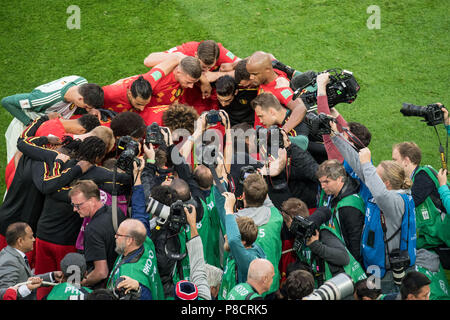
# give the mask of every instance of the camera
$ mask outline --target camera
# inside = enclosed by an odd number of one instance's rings
[[[168,228],[175,233],[179,232],[183,225],[187,224],[186,214],[185,216],[184,208],[186,208],[191,212],[192,208],[188,205],[191,203],[185,203],[181,200],[177,200],[169,206],[167,206],[152,198],[151,197],[149,203],[147,207],[147,211],[151,214],[159,217],[157,223],[162,226],[167,224]]]
[[[263,126],[256,126],[256,143],[258,150],[258,154],[261,146],[265,147],[267,151],[267,156],[269,157],[273,155],[276,158],[278,155],[278,149],[286,147],[284,145],[283,133],[282,135],[280,127],[273,125],[268,128],[264,128]]]
[[[121,169],[127,173],[131,175],[133,174],[133,162],[136,162],[137,165],[140,166],[140,161],[137,157],[139,154],[139,143],[134,140],[129,136],[122,136],[118,142],[117,149],[121,151],[116,163],[117,167]]]
[[[216,110],[212,109],[208,111],[206,115],[206,120],[207,124],[216,124],[221,122],[221,119],[220,114],[218,110]]]
[[[400,112],[405,116],[415,116],[424,118],[423,122],[426,122],[428,126],[432,126],[444,123],[444,115],[441,109],[445,106],[441,105],[435,104],[430,104],[426,106],[417,106],[410,103],[403,103]]]
[[[317,114],[312,112],[308,112],[305,117],[305,122],[309,128],[309,137],[314,141],[322,141],[322,135],[326,135],[331,133],[330,120],[336,123],[336,119],[328,115],[323,113]]]
[[[239,179],[239,183],[242,184],[243,184],[245,180],[250,174],[257,173],[257,169],[254,167],[250,165],[245,166],[241,167],[240,172]]]
[[[146,132],[146,136],[145,140],[147,144],[160,145],[161,145],[165,144],[164,137],[161,131],[161,130],[166,128],[164,128],[160,127],[156,122],[154,122],[148,126],[147,127]]]
[[[353,294],[354,289],[353,282],[350,276],[345,273],[341,273],[326,281],[323,285],[316,289],[309,295],[303,298],[305,300],[340,300],[345,298]]]
[[[395,249],[389,254],[389,260],[390,264],[393,274],[393,280],[396,285],[400,286],[403,278],[405,276],[405,272],[406,268],[408,268],[410,264],[410,260],[409,255],[407,250],[403,250]]]
[[[310,237],[316,233],[317,228],[314,222],[302,217],[298,215],[293,218],[289,231],[295,236],[293,248],[296,252],[300,250],[306,239]]]
[[[340,103],[351,103],[355,100],[360,89],[360,87],[355,78],[352,72],[346,70],[336,69],[325,70],[330,74],[329,78],[330,80],[326,87],[326,91],[328,100],[328,104],[330,108]],[[307,71],[293,78],[290,83],[292,90],[294,90],[293,99],[294,100],[300,97],[308,108],[317,104],[317,75],[320,74],[313,71]]]
[[[113,295],[119,300],[137,300],[139,299],[141,294],[140,290],[131,290],[127,293],[125,294],[126,289],[124,288],[118,288],[118,284],[126,279],[123,277],[119,277],[117,280],[113,289]]]

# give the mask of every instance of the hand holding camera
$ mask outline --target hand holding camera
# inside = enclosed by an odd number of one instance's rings
[[[314,234],[310,237],[306,239],[306,245],[309,246],[314,242],[319,240],[319,230],[316,230]]]

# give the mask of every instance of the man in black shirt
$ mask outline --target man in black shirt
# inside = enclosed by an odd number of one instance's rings
[[[85,257],[88,268],[88,276],[83,280],[82,285],[92,287],[99,287],[107,278],[117,256],[115,249],[115,232],[112,220],[112,208],[104,205],[100,198],[100,192],[98,186],[91,180],[79,180],[68,193],[74,210],[82,219],[87,217],[92,218],[86,228],[84,238]],[[125,218],[124,214],[118,207],[117,216],[118,226]]]
[[[235,81],[231,76],[226,75],[219,78],[218,79],[215,84],[219,108],[224,110],[228,113],[231,125],[232,126],[244,122],[246,122],[253,126],[254,122],[254,110],[251,108],[250,103],[257,95],[257,88],[250,88],[237,87]]]

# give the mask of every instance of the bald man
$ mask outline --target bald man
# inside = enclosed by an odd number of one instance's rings
[[[261,300],[263,299],[262,295],[269,290],[271,286],[273,281],[273,277],[275,276],[274,267],[270,261],[266,259],[255,259],[250,263],[248,271],[247,280],[245,283],[241,283],[235,286],[229,293],[226,300]]]
[[[162,285],[157,266],[156,256],[154,244],[148,235],[148,230],[144,223],[137,219],[130,218],[123,221],[119,226],[115,235],[116,243],[116,251],[119,255],[117,258],[107,283],[107,288],[111,290],[115,288],[123,289],[126,294],[132,291],[139,296],[139,300],[160,300],[164,299],[164,294]]]
[[[307,111],[306,107],[301,99],[292,100],[293,92],[289,85],[289,80],[282,72],[278,73],[273,69],[271,55],[261,51],[257,51],[249,57],[246,66],[248,72],[253,86],[259,86],[258,94],[265,92],[270,92],[275,95],[282,105],[288,109],[289,109],[287,120],[282,127],[287,134],[303,121]],[[259,120],[255,113],[255,127],[262,124]]]

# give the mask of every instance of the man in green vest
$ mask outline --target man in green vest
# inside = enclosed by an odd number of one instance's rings
[[[244,209],[239,210],[236,214],[236,217],[249,217],[253,219],[258,228],[258,236],[256,242],[263,250],[267,258],[275,268],[275,276],[271,287],[265,295],[271,294],[275,292],[279,289],[280,279],[281,278],[278,266],[281,258],[282,245],[281,240],[281,230],[283,222],[283,218],[278,209],[272,203],[268,195],[268,186],[263,176],[256,174],[249,174],[244,181],[243,190],[243,195]]]
[[[63,274],[63,278],[61,283],[52,288],[46,299],[49,300],[84,300],[85,298],[92,290],[86,287],[82,287],[80,284],[87,273],[86,261],[83,255],[76,253],[69,253],[61,260],[60,264],[61,270]]]
[[[145,199],[143,187],[141,183],[141,175],[145,162],[141,157],[141,165],[138,169],[135,162],[133,173],[136,181],[134,186],[131,200],[132,206],[132,219],[125,219],[119,226],[116,233],[116,251],[119,255],[110,274],[107,284],[107,289],[113,289],[118,281],[120,277],[127,276],[135,281],[130,281],[124,280],[128,284],[122,287],[126,290],[132,287],[135,288],[136,281],[139,283],[140,300],[163,300],[165,296],[158,270],[155,249],[153,242],[150,237],[151,233],[150,228],[149,215],[146,211]]]
[[[241,283],[235,286],[229,293],[226,300],[261,300],[263,299],[262,295],[269,290],[271,286],[274,279],[275,274],[274,267],[270,261],[266,259],[255,259],[250,263],[248,273],[247,280],[245,283]]]
[[[363,199],[359,196],[359,182],[348,175],[343,165],[336,159],[324,161],[317,170],[316,175],[319,180],[322,189],[320,195],[318,207],[325,206],[331,209],[332,216],[328,224],[329,227],[337,231],[341,238],[345,240],[345,245],[356,260],[361,263],[362,259],[360,251],[361,243],[361,238],[364,222],[365,207]]]

